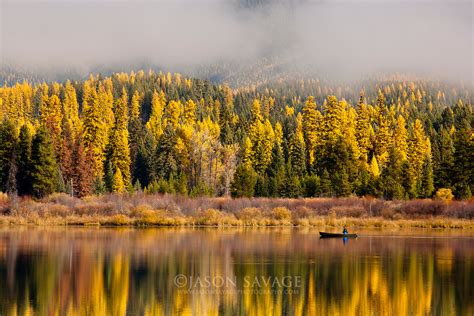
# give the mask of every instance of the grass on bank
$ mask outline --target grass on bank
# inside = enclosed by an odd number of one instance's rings
[[[298,199],[264,198],[241,199],[203,197],[199,198],[190,198],[181,196],[136,194],[94,196],[80,199],[63,194],[54,194],[40,201],[24,198],[10,198],[5,195],[0,196],[0,225],[34,225],[135,226],[139,227],[154,226],[216,226],[221,227],[244,226],[256,227],[279,226],[320,227],[340,227],[344,225],[366,228],[453,228],[474,229],[474,201],[455,201],[449,202],[434,200],[391,201],[369,198],[320,198]]]

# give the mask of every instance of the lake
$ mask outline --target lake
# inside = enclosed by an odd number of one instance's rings
[[[170,315],[327,315],[409,315],[474,315],[474,232],[451,232],[413,231],[394,232],[362,231],[360,238],[346,241],[339,239],[319,239],[318,229],[291,229],[269,228],[265,229],[165,228],[159,229],[47,228],[0,228],[0,315],[24,315],[31,313],[42,315]]]

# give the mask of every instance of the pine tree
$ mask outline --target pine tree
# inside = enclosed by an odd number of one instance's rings
[[[222,103],[220,113],[219,120],[219,124],[221,127],[221,142],[225,145],[234,143],[235,135],[234,137],[235,130],[235,126],[238,121],[238,116],[234,112],[234,100],[232,90],[227,86],[223,86],[223,92],[225,96],[224,99],[224,103]]]
[[[267,170],[267,174],[269,178],[268,188],[268,192],[270,196],[277,196],[279,192],[279,188],[280,188],[284,179],[286,170],[285,169],[285,160],[280,140],[276,137],[274,147],[273,145],[271,164]]]
[[[35,197],[40,198],[48,195],[52,193],[56,187],[56,177],[57,167],[54,155],[54,149],[46,128],[42,126],[37,132],[32,141],[31,156],[31,172],[32,192]]]
[[[16,129],[12,121],[8,120],[4,120],[0,125],[0,192],[7,192],[9,187],[12,187],[9,184],[9,178],[11,179],[10,173],[11,173],[10,169],[13,167],[16,168],[16,162],[15,162],[17,143]]]
[[[453,178],[454,162],[454,144],[449,132],[444,126],[437,135],[437,139],[435,144],[437,148],[438,153],[438,157],[436,159],[433,155],[434,165],[434,178],[436,179],[435,184],[436,188],[450,188],[453,182]]]
[[[297,198],[297,197],[301,196],[302,190],[300,181],[298,176],[293,173],[292,170],[291,166],[287,166],[287,169],[281,185],[279,189],[279,194],[281,197],[290,198]]]
[[[175,148],[176,140],[176,133],[172,126],[168,125],[158,143],[156,150],[153,174],[152,178],[157,179],[169,179],[171,175],[176,175],[178,171],[177,159],[176,146]]]
[[[297,119],[297,127],[295,132],[291,139],[290,146],[289,161],[291,168],[292,172],[292,176],[294,175],[299,176],[303,176],[306,172],[306,159],[304,138],[303,135],[302,118],[301,114],[298,114]]]
[[[129,125],[130,137],[129,135],[130,143],[130,153],[131,165],[130,167],[132,179],[136,182],[138,180],[143,187],[148,186],[150,179],[152,164],[152,159],[155,148],[154,149],[155,143],[152,134],[138,119],[132,119]]]
[[[430,198],[433,195],[434,189],[433,171],[431,159],[428,155],[425,158],[422,171],[421,178],[420,178],[417,190],[419,192],[419,196],[426,198]]]
[[[31,160],[31,145],[32,139],[29,127],[25,123],[20,129],[18,145],[18,163],[17,180],[18,194],[22,196],[25,195],[32,195],[31,178],[31,167],[32,169],[30,158]]]
[[[472,192],[471,187],[474,187],[474,137],[471,129],[463,128],[456,131],[454,145],[455,149],[454,156],[454,160],[453,177],[456,181],[455,190],[455,194],[457,198],[469,198]]]
[[[409,199],[416,198],[418,195],[416,185],[416,178],[414,174],[414,171],[410,164],[409,160],[407,160],[402,162],[402,183],[404,190],[405,194],[405,198]]]
[[[381,176],[382,180],[381,189],[384,197],[388,199],[403,199],[405,195],[403,186],[402,165],[406,159],[403,159],[402,153],[396,148],[391,148],[389,154],[389,158],[385,167],[382,172]]]
[[[254,196],[254,191],[257,180],[257,175],[251,166],[240,164],[237,168],[231,186],[231,193],[232,197],[250,197]]]

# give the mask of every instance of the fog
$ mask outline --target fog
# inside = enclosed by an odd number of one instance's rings
[[[315,76],[330,76],[342,79],[354,78],[381,73],[408,73],[444,79],[473,81],[473,11],[471,2],[453,1],[347,1],[329,0],[325,1],[303,0],[182,0],[116,1],[108,0],[82,1],[74,0],[52,1],[24,1],[0,0],[0,60],[2,65],[13,65],[45,71],[60,71],[66,69],[74,69],[81,73],[107,68],[119,70],[124,66],[135,68],[151,66],[172,71],[226,65],[251,66],[264,59],[279,64],[279,71],[309,73]]]

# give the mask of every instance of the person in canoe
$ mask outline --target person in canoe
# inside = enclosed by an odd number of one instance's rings
[[[346,235],[348,234],[348,231],[345,224],[343,227],[343,232],[342,233]]]

